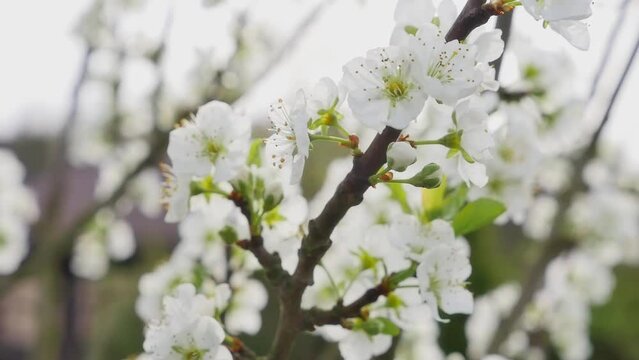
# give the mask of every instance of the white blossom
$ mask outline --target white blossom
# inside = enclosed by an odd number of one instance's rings
[[[185,174],[202,177],[212,175],[216,182],[230,181],[245,162],[248,149],[250,133],[250,122],[245,118],[235,113],[228,104],[217,101],[213,101],[200,107],[191,121],[184,121],[170,133],[168,152],[175,173]]]
[[[468,257],[459,250],[451,247],[442,246],[429,251],[417,268],[417,276],[422,297],[431,308],[435,318],[440,321],[445,321],[439,316],[438,308],[441,308],[445,313],[450,314],[460,313],[467,314],[472,313],[473,307],[473,299],[472,295],[465,287],[467,278],[470,276],[471,268]]]
[[[199,259],[211,275],[218,281],[225,281],[227,276],[227,270],[229,259],[227,259],[227,245],[222,235],[228,234],[238,240],[249,238],[249,231],[246,219],[239,209],[232,201],[217,195],[212,195],[207,199],[193,197],[199,201],[193,211],[179,224],[180,241],[174,251],[174,256],[183,256],[195,260]]]
[[[474,99],[467,99],[456,104],[453,121],[454,126],[449,133],[451,137],[452,143],[447,145],[452,151],[449,156],[453,155],[457,162],[457,170],[461,178],[469,187],[471,182],[477,186],[482,187],[486,185],[488,181],[488,177],[486,174],[486,166],[480,161],[492,158],[490,151],[494,146],[494,142],[492,136],[489,132],[487,126],[487,114],[480,108],[475,103]]]
[[[592,0],[522,0],[523,4],[526,10],[537,20],[542,19],[549,24],[552,29],[564,37],[574,46],[582,50],[588,50],[590,41],[587,25],[581,21],[591,16],[592,12],[591,8]]]
[[[475,93],[482,83],[484,76],[482,72],[476,68],[476,61],[477,51],[476,47],[467,44],[463,44],[456,40],[448,42],[444,40],[442,30],[432,24],[424,24],[410,40],[409,46],[410,50],[416,57],[419,64],[419,76],[417,80],[421,86],[422,91],[438,100],[450,105],[454,105],[456,101]]]
[[[415,261],[422,261],[428,254],[432,250],[439,246],[455,246],[455,235],[451,224],[441,219],[437,219],[423,225],[415,216],[405,215],[397,216],[391,224],[389,228],[388,236],[393,244],[403,251],[406,257]]]
[[[306,159],[309,155],[310,139],[308,132],[308,123],[310,118],[307,112],[306,100],[303,91],[297,91],[295,102],[289,112],[287,104],[281,99],[269,107],[269,119],[271,123],[271,129],[272,135],[266,139],[266,151],[272,166],[290,172],[290,183],[295,184],[300,182],[303,172]]]
[[[165,218],[165,222],[177,222],[183,219],[189,211],[190,205],[191,191],[190,186],[192,179],[189,174],[177,173],[167,164],[159,164],[164,178],[163,189],[163,197],[162,202],[167,211]]]
[[[415,53],[402,47],[391,46],[367,51],[366,57],[359,57],[352,60],[343,67],[344,75],[342,81],[348,92],[348,103],[355,117],[366,126],[381,132],[386,125],[398,129],[404,129],[421,111],[424,105],[426,97],[415,77],[419,70],[416,64]]]
[[[254,335],[261,329],[262,323],[261,313],[268,301],[268,294],[263,284],[256,280],[247,278],[246,274],[237,272],[231,279],[230,284],[233,289],[233,294],[227,310],[225,314],[225,325],[228,331],[233,334],[245,333],[250,335]]]
[[[345,99],[344,89],[340,88],[331,78],[325,77],[318,82],[309,94],[307,101],[307,107],[309,116],[313,120],[324,117],[324,121],[326,125],[333,124],[337,121],[337,110],[344,101]]]
[[[338,347],[341,355],[344,360],[368,360],[378,355],[385,353],[390,347],[392,343],[392,336],[381,334],[372,336],[360,329],[356,330],[345,329],[340,326],[327,325],[321,327],[318,331],[329,341],[338,342]]]
[[[175,294],[164,298],[164,313],[162,319],[149,325],[145,335],[144,349],[153,359],[162,360],[178,360],[186,358],[196,358],[210,360],[232,360],[231,352],[222,345],[226,335],[220,324],[212,316],[213,304],[201,294],[197,294],[194,286],[190,284],[183,284],[177,288]]]

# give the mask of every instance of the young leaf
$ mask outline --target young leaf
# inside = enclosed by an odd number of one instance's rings
[[[468,204],[453,218],[453,225],[456,235],[464,235],[490,224],[500,215],[506,210],[505,206],[501,203],[491,199],[481,198]]]

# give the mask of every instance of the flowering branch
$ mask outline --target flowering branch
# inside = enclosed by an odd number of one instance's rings
[[[394,142],[399,138],[401,131],[387,126],[382,132],[378,134],[361,157],[354,158],[352,169],[338,186],[333,196],[328,202],[319,216],[309,222],[309,232],[303,239],[299,254],[299,262],[292,276],[280,290],[280,312],[277,334],[269,358],[275,360],[279,360],[288,358],[295,339],[301,330],[305,329],[304,313],[301,308],[301,300],[305,289],[313,283],[313,271],[331,245],[330,235],[349,209],[360,204],[363,199],[363,195],[370,186],[369,178],[375,174],[386,162],[386,152],[390,143]],[[459,40],[465,39],[472,30],[486,23],[491,16],[496,14],[483,6],[485,0],[469,0],[451,28],[445,37],[446,41]],[[373,288],[371,298],[376,294]],[[356,309],[348,307],[349,312]]]

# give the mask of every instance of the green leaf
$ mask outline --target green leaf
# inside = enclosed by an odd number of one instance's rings
[[[453,225],[456,235],[464,235],[490,224],[500,215],[505,212],[506,208],[501,202],[486,198],[482,198],[467,204],[453,219]]]
[[[248,155],[247,162],[248,165],[252,165],[261,166],[261,151],[263,143],[263,139],[256,139],[252,141]]]
[[[407,200],[407,196],[402,184],[396,183],[386,183],[391,192],[390,198],[399,203],[402,209],[405,213],[411,213],[411,209]]]

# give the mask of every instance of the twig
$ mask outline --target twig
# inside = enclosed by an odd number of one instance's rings
[[[502,39],[504,43],[504,49],[502,54],[505,54],[510,38],[512,25],[513,17],[514,10],[501,16],[497,17],[496,28],[502,30]],[[503,55],[496,59],[493,64],[495,71],[495,77],[498,81],[500,77],[500,72],[503,59]]]
[[[401,131],[387,126],[381,134],[377,135],[365,153],[360,157],[354,158],[352,169],[338,186],[334,195],[328,202],[318,217],[310,221],[308,234],[303,238],[301,247],[298,254],[299,258],[298,264],[292,277],[280,290],[280,312],[277,332],[269,358],[273,360],[283,360],[289,357],[295,339],[300,332],[305,329],[304,313],[301,309],[301,299],[305,289],[313,283],[313,271],[331,245],[330,235],[349,209],[361,203],[364,193],[370,186],[369,177],[376,173],[386,161],[386,149],[390,143],[397,140]],[[446,36],[447,41],[464,39],[473,29],[486,23],[493,13],[483,8],[484,0],[469,0]]]
[[[387,295],[391,290],[389,285],[385,280],[382,283],[375,287],[369,289],[361,296],[350,304],[346,306],[343,305],[343,301],[339,300],[335,306],[329,310],[323,310],[314,308],[304,312],[304,316],[308,327],[312,330],[315,326],[319,326],[333,324],[340,324],[342,320],[359,316],[363,308],[377,301],[379,297]]]

